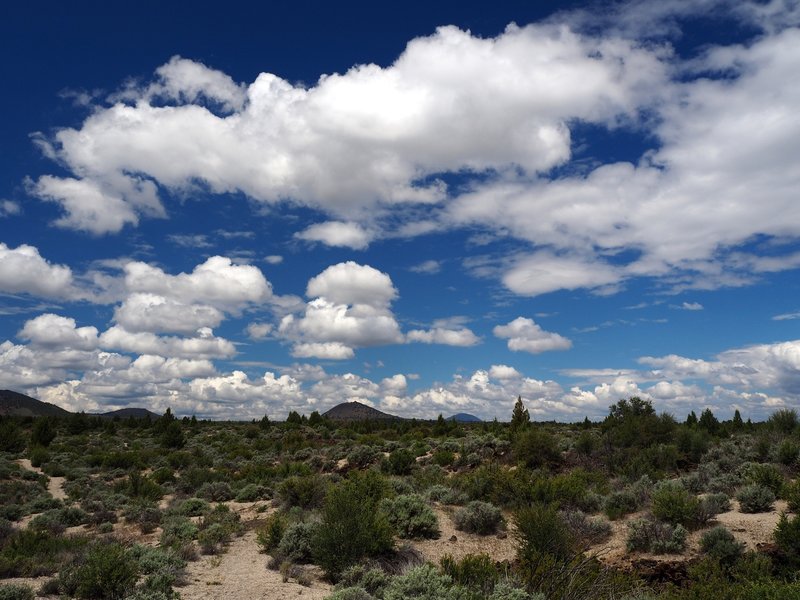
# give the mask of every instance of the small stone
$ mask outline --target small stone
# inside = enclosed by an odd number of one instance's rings
[[[495,536],[499,539],[505,539],[508,537],[506,532],[500,532]]]
[[[452,535],[449,540],[451,542],[457,542],[457,538],[456,535]]]

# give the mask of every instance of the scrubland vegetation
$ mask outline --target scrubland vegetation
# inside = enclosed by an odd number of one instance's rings
[[[633,397],[616,403],[602,423],[533,423],[519,401],[508,424],[399,421],[341,423],[294,414],[285,422],[223,423],[174,418],[169,412],[156,421],[96,419],[81,414],[66,418],[3,418],[0,422],[0,579],[48,577],[34,586],[24,579],[0,585],[0,600],[42,595],[83,598],[171,599],[181,597],[187,564],[203,555],[221,555],[248,530],[266,557],[263,567],[304,585],[322,579],[334,586],[328,597],[343,600],[456,599],[460,600],[587,599],[667,600],[800,598],[800,518],[794,515],[800,505],[800,429],[795,411],[779,410],[766,423],[719,422],[709,410],[680,422],[670,415],[656,413],[648,402]],[[734,510],[753,517],[783,509],[767,539],[757,546],[720,523],[720,516]],[[427,543],[457,550],[460,536],[477,536],[510,546],[512,559],[502,561],[488,553],[444,553],[432,563],[421,550]],[[48,493],[48,478],[63,478],[63,500]],[[458,533],[444,540],[444,526]]]

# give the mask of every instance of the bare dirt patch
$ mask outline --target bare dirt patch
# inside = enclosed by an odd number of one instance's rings
[[[457,531],[450,516],[458,507],[436,506],[434,510],[438,518],[441,535],[438,539],[417,541],[412,542],[413,547],[419,551],[426,560],[438,565],[441,558],[448,554],[459,560],[469,554],[485,553],[492,557],[496,562],[512,561],[516,554],[516,546],[513,536],[513,524],[508,524],[508,530],[499,537],[495,535],[484,536]]]
[[[189,563],[186,570],[188,585],[177,589],[184,600],[239,599],[283,600],[289,598],[301,598],[309,600],[321,600],[331,593],[331,586],[312,578],[311,586],[305,587],[293,581],[284,582],[280,573],[267,568],[268,556],[259,552],[255,531],[248,531],[243,536],[232,541],[225,554],[208,556],[203,556],[197,561]]]
[[[60,477],[48,476],[49,478],[47,489],[53,498],[60,500],[65,500],[67,496],[63,488],[65,477]],[[25,469],[39,474],[46,475],[40,468],[33,467],[29,459],[18,459],[16,462]]]

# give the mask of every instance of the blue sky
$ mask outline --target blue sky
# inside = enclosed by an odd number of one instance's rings
[[[358,400],[399,415],[425,417],[462,412],[506,420],[519,394],[537,419],[601,418],[619,398],[638,394],[679,417],[708,406],[725,418],[737,408],[755,420],[800,401],[800,227],[799,6],[790,0],[754,3],[704,0],[698,2],[546,3],[386,3],[206,3],[83,4],[77,8],[47,1],[4,7],[0,20],[0,73],[6,90],[0,101],[0,385],[76,410],[103,410],[132,405],[214,418],[284,417],[289,410],[322,411],[344,400]]]

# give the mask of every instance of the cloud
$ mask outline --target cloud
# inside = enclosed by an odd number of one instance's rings
[[[249,323],[246,329],[246,332],[249,337],[254,340],[262,340],[267,338],[273,329],[273,324],[257,322]]]
[[[0,199],[0,218],[4,218],[12,216],[17,216],[22,213],[22,209],[19,203],[17,202],[5,199]]]
[[[556,350],[565,350],[571,348],[572,342],[559,334],[545,331],[530,318],[518,317],[507,324],[495,326],[493,332],[497,338],[508,338],[507,347],[513,351],[523,351],[535,354]]]
[[[453,346],[470,347],[480,343],[480,338],[473,333],[470,329],[463,327],[455,329],[451,329],[439,327],[434,327],[433,329],[425,330],[411,330],[406,335],[406,339],[410,342],[416,342],[430,344],[439,344]]]
[[[800,312],[794,312],[790,313],[785,313],[777,315],[772,317],[772,320],[781,321],[785,320],[789,320],[800,319]]]
[[[489,371],[490,378],[495,379],[503,380],[516,379],[521,377],[521,374],[513,367],[505,365],[492,365]]]
[[[213,245],[208,239],[208,235],[200,234],[189,235],[185,234],[171,234],[166,237],[169,241],[178,246],[188,248],[194,248],[199,249],[212,247]]]
[[[29,341],[33,347],[52,348],[66,348],[82,350],[92,350],[98,346],[98,329],[92,326],[77,327],[74,319],[49,313],[45,313],[27,321],[18,334],[18,338]]]
[[[503,276],[503,282],[508,289],[520,295],[533,296],[564,289],[591,288],[600,288],[618,283],[624,277],[618,270],[608,265],[596,262],[589,258],[559,256],[543,251],[516,260],[513,265]]]
[[[270,301],[273,296],[272,287],[258,268],[250,265],[234,265],[230,258],[219,256],[212,256],[203,263],[196,266],[191,273],[167,274],[161,269],[142,262],[129,262],[124,267],[124,283],[127,290],[158,295],[186,304],[203,304],[222,310],[235,312],[251,304],[258,304]]]
[[[0,291],[7,293],[25,293],[37,296],[52,298],[65,298],[74,296],[72,271],[67,265],[53,265],[41,256],[37,248],[27,245],[21,245],[13,249],[0,241]]]
[[[187,304],[155,294],[138,292],[129,295],[114,311],[114,321],[129,332],[172,332],[190,335],[205,327],[213,328],[218,326],[224,318],[224,314],[219,310],[211,306],[199,304]]]
[[[318,275],[312,278],[308,283],[306,295],[310,297],[320,297],[335,303],[364,305],[378,308],[387,306],[398,294],[389,276],[368,265],[362,265],[349,261],[331,266]]]
[[[269,255],[264,257],[265,262],[269,264],[274,265],[280,264],[284,261],[283,256],[277,255]]]
[[[680,306],[681,310],[694,311],[699,311],[704,310],[704,306],[697,302],[683,302]]]
[[[529,172],[545,171],[569,158],[570,137],[566,122],[575,119],[612,125],[622,116],[633,116],[665,72],[655,53],[632,42],[581,36],[557,25],[532,25],[522,28],[511,25],[498,37],[482,39],[453,27],[440,27],[432,36],[414,39],[391,66],[357,65],[344,74],[325,75],[312,87],[295,86],[271,73],[262,73],[248,86],[237,84],[228,76],[199,63],[176,57],[156,71],[156,79],[147,86],[130,86],[111,98],[112,105],[97,107],[78,129],[63,128],[50,139],[38,138],[44,154],[57,160],[80,179],[41,177],[33,188],[34,195],[60,202],[66,213],[60,224],[99,233],[119,231],[125,223],[136,224],[139,214],[162,211],[154,184],[179,192],[201,185],[213,193],[240,191],[265,204],[292,200],[339,217],[365,216],[377,206],[435,203],[445,199],[447,186],[438,179],[422,184],[420,180],[444,172],[523,169]]]
[[[441,265],[440,261],[434,260],[427,260],[419,264],[411,267],[408,269],[413,272],[425,274],[435,274],[441,271]]]
[[[340,247],[346,247],[359,250],[367,248],[371,239],[370,234],[363,228],[359,224],[350,222],[328,221],[329,222],[315,224],[310,226],[303,231],[296,234],[297,238],[307,241],[324,243],[329,246]]]
[[[99,341],[102,348],[137,354],[149,354],[163,356],[193,359],[230,358],[236,354],[235,346],[229,341],[223,338],[215,337],[209,328],[204,328],[199,331],[197,336],[189,338],[183,338],[168,336],[160,336],[147,332],[130,332],[119,326],[113,326],[100,335]]]

